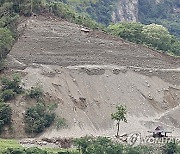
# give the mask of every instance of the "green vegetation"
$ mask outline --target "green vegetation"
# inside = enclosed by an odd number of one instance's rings
[[[97,29],[102,28],[102,25],[101,25],[94,21],[89,17],[87,15],[83,15],[78,13],[72,8],[68,5],[61,2],[57,3],[52,3],[48,6],[50,6],[50,10],[52,10],[52,14],[53,13],[57,16],[59,17],[75,23],[86,26],[87,27],[94,29]]]
[[[36,99],[37,103],[35,106],[29,107],[26,111],[24,119],[26,124],[26,132],[32,134],[36,134],[42,132],[45,128],[50,126],[54,121],[55,117],[55,115],[54,111],[57,106],[57,104],[56,103],[52,103],[48,105],[45,105],[43,97],[43,91],[41,86],[37,85],[28,90],[27,91],[27,95],[31,98]],[[10,125],[11,121],[11,109],[9,105],[4,102],[6,102],[12,99],[14,99],[17,94],[21,94],[25,90],[20,86],[20,82],[21,80],[19,76],[20,75],[14,74],[13,76],[8,77],[6,76],[2,77],[1,82],[1,89],[0,94],[1,98],[0,107],[0,132],[2,131],[4,126],[6,125]],[[64,118],[58,118],[57,125],[58,128],[67,126],[66,125],[65,120]]]
[[[0,139],[0,154],[2,154],[2,152],[9,148],[22,148],[22,147],[16,140],[12,139],[13,140],[7,139],[9,140],[5,139]]]
[[[4,126],[9,125],[11,122],[11,109],[9,105],[2,102],[0,102],[0,135],[1,133],[1,132]]]
[[[119,136],[120,122],[121,121],[122,121],[127,123],[126,114],[127,114],[126,107],[122,105],[116,107],[117,109],[117,111],[116,112],[111,114],[112,119],[117,121],[117,136],[116,134],[117,138]]]
[[[179,9],[180,5],[180,1],[178,0],[165,0],[161,1],[158,3],[156,3],[156,0],[139,0],[139,12],[138,10],[139,16],[138,14],[140,22],[147,24],[154,23],[162,25],[167,28],[171,33],[179,38],[180,38],[180,17],[178,9]]]
[[[51,111],[46,108],[46,105],[42,103],[37,103],[36,105],[28,108],[25,114],[25,120],[26,128],[26,132],[29,133],[34,134],[42,132],[45,128],[50,126],[53,122],[55,118],[55,114]]]
[[[42,149],[36,148],[25,148],[19,144],[17,140],[11,139],[13,140],[9,139],[0,139],[0,154],[15,154],[15,153],[19,154],[23,153],[24,154],[45,154],[43,153],[52,154],[79,154],[76,149],[70,149],[66,150],[68,149],[54,148],[40,148]]]
[[[67,123],[65,118],[57,117],[56,120],[56,127],[57,129],[66,128],[68,127]]]
[[[9,29],[5,28],[0,28],[0,59],[1,59],[6,56],[9,52],[13,43],[13,39],[14,41],[12,34],[12,33]]]
[[[67,150],[63,149],[49,148],[43,149],[45,148],[39,148],[35,147],[29,148],[25,148],[19,147],[21,148],[6,148],[6,150],[2,150],[2,152],[0,151],[1,153],[0,154],[78,154],[78,152],[74,151]]]
[[[115,35],[119,36],[127,40],[135,43],[139,43],[144,44],[150,47],[154,48],[158,50],[162,50],[169,53],[173,53],[175,55],[179,56],[180,54],[180,41],[176,39],[173,35],[171,35],[167,29],[161,25],[153,24],[148,25],[144,25],[140,23],[124,22],[125,23],[120,23],[111,25],[108,27],[108,31]]]
[[[28,96],[31,98],[33,98],[37,100],[40,100],[43,96],[43,90],[41,86],[37,84],[37,85],[32,87],[30,88],[32,89],[28,90],[27,95]]]
[[[14,98],[16,94],[20,94],[22,91],[22,87],[20,85],[20,77],[16,74],[14,74],[12,78],[11,80],[11,77],[9,77],[5,76],[1,78],[1,83],[2,87],[1,91],[1,95],[0,95],[2,100],[5,101],[5,102],[10,100]]]
[[[108,28],[108,29],[113,35],[117,35],[123,38],[124,39],[128,40],[135,43],[142,43],[142,35],[141,33],[144,25],[140,23],[130,22],[122,22],[124,23],[114,24],[110,25]]]
[[[58,1],[63,2],[69,5],[74,6],[77,11],[86,15],[88,14],[91,18],[95,20],[95,21],[104,25],[109,25],[111,23],[112,17],[112,13],[115,8],[115,7],[117,0],[55,0]]]
[[[114,142],[110,139],[106,137],[99,137],[95,138],[87,136],[86,136],[79,139],[75,139],[75,141],[74,142],[77,147],[79,151],[79,153],[86,154],[147,154],[154,153],[153,149],[151,147],[141,146],[134,147],[117,143],[118,142]]]
[[[16,94],[12,89],[8,89],[3,91],[2,90],[1,99],[6,102],[7,101],[11,100],[15,98],[15,94]]]
[[[163,152],[165,154],[174,154],[178,153],[178,147],[175,143],[169,142],[171,143],[167,143],[164,147]]]
[[[164,145],[158,145],[158,147],[153,148],[154,145],[143,146],[141,145],[134,147],[128,145],[122,144],[116,143],[118,142],[113,141],[109,138],[105,137],[98,137],[94,138],[94,137],[85,136],[80,138],[74,139],[73,143],[76,148],[72,149],[51,148],[39,148],[35,147],[29,148],[24,148],[15,140],[10,140],[0,139],[0,154],[16,154],[14,153],[21,154],[150,154],[154,153],[165,154],[176,154],[180,153],[180,147],[178,144],[172,143],[171,142]]]

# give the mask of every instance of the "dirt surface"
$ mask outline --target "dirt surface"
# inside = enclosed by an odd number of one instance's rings
[[[58,107],[56,110],[57,115],[63,117],[67,120],[68,128],[56,130],[55,125],[46,130],[47,131],[38,137],[79,137],[87,134],[92,135],[104,135],[113,136],[116,131],[116,123],[111,120],[111,113],[115,111],[115,105],[122,104],[127,106],[128,114],[128,124],[121,123],[121,133],[131,133],[136,131],[146,134],[148,130],[152,130],[158,125],[162,125],[168,130],[173,131],[172,135],[177,135],[180,131],[180,121],[176,118],[179,116],[180,92],[180,58],[175,58],[152,50],[142,46],[127,42],[119,38],[100,32],[91,30],[87,32],[82,31],[81,26],[57,19],[48,17],[37,16],[30,18],[19,26],[25,28],[21,37],[13,47],[8,58],[9,67],[26,74],[23,78],[23,84],[25,88],[29,88],[37,83],[42,83],[44,92],[58,103]]]
[[[106,65],[111,64],[123,66],[132,66],[150,68],[179,68],[180,59],[171,57],[165,55],[144,47],[131,43],[125,42],[124,40],[108,35],[103,34],[105,33],[94,31],[90,31],[89,33],[85,33],[81,31],[81,27],[75,24],[69,23],[65,21],[60,21],[57,19],[52,19],[40,16],[42,17],[33,17],[26,21],[26,28],[23,35],[19,40],[14,46],[11,52],[11,55],[21,62],[27,64],[32,63],[36,63],[50,65],[58,65],[63,66],[95,64],[96,65]]]

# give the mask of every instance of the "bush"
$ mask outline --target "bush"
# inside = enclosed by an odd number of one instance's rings
[[[46,154],[49,152],[40,149],[36,147],[34,148],[35,147],[26,149],[12,148],[8,148],[7,150],[2,153],[4,154]]]
[[[25,150],[26,154],[47,154],[47,151],[45,151],[36,147],[34,148],[29,148]]]
[[[100,29],[98,28],[102,29],[103,27],[103,26],[99,24],[87,16],[76,13],[77,12],[68,5],[61,2],[57,2],[59,3],[53,3],[49,6],[52,11],[53,14],[57,16],[64,19],[68,20],[68,21],[83,25],[84,26],[94,29]]]
[[[0,102],[0,132],[1,132],[3,127],[6,125],[10,124],[11,120],[11,114],[12,110],[11,110],[10,106],[2,102]]]
[[[8,148],[7,150],[2,153],[5,154],[25,154],[27,153],[23,150],[16,148]]]
[[[1,99],[6,102],[7,101],[8,101],[14,98],[16,93],[11,89],[7,89],[7,90],[2,91],[1,95]]]
[[[9,52],[13,44],[13,37],[11,31],[6,28],[0,28],[0,60],[6,56]]]
[[[28,108],[25,114],[25,120],[26,128],[25,128],[27,133],[36,133],[34,134],[38,133],[43,132],[43,131],[45,128],[50,126],[53,122],[55,118],[55,114],[51,111],[50,112],[43,103],[38,103],[38,104],[32,107]]]
[[[22,92],[22,87],[20,86],[20,82],[21,80],[19,76],[20,75],[14,74],[11,80],[10,78],[9,78],[5,76],[6,77],[1,78],[2,90],[2,91],[11,89],[12,91],[18,94]]]
[[[108,153],[115,154],[122,154],[123,150],[123,146],[119,144],[115,143],[114,143],[109,139],[106,137],[99,137],[95,139],[95,138],[90,137],[86,136],[87,137],[83,137],[79,139],[75,139],[74,143],[75,143],[76,146],[78,146],[78,148],[82,153],[83,154],[110,154]]]
[[[114,35],[116,35],[122,37],[122,38],[135,43],[139,43],[144,44],[152,48],[159,50],[163,50],[163,51],[171,53],[171,52],[175,55],[180,55],[180,44],[178,40],[174,36],[170,34],[167,28],[166,28],[161,25],[155,24],[145,25],[138,23],[127,22],[123,23],[119,23],[111,25],[108,27],[108,31]]]
[[[67,128],[68,126],[65,118],[57,117],[56,122],[56,128],[58,129],[63,128]]]
[[[177,145],[175,143],[169,142],[171,143],[167,143],[164,148],[163,153],[164,154],[175,154],[177,151]]]
[[[30,96],[28,97],[33,98],[39,100],[41,97],[42,99],[43,94],[43,90],[41,86],[39,85],[35,85],[37,86],[31,87],[32,88],[28,91],[27,96]]]
[[[143,24],[139,23],[129,22],[122,22],[124,23],[114,24],[109,26],[108,28],[111,33],[115,35],[117,35],[123,38],[124,39],[128,40],[135,43],[141,43],[142,41],[142,35],[141,33],[143,28]]]

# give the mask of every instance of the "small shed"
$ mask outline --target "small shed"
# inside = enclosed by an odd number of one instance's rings
[[[165,136],[165,132],[163,127],[161,126],[157,126],[159,127],[156,127],[153,133],[153,137],[164,137]]]
[[[153,137],[167,137],[167,133],[173,133],[171,132],[167,131],[166,132],[162,126],[158,126],[154,129],[156,130],[150,131],[147,132],[154,134],[153,135]]]

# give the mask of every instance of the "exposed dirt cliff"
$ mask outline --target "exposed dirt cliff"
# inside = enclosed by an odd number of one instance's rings
[[[69,136],[81,136],[86,134],[101,135],[114,135],[116,130],[115,124],[111,119],[111,113],[115,111],[115,105],[122,104],[127,106],[128,114],[128,124],[121,124],[121,129],[120,133],[130,133],[136,131],[147,134],[147,130],[153,129],[158,125],[162,125],[176,136],[179,132],[180,122],[178,119],[179,114],[180,92],[180,59],[171,57],[157,52],[142,46],[127,42],[119,38],[99,32],[95,31],[86,32],[82,31],[80,26],[53,18],[39,16],[30,18],[20,25],[26,27],[24,32],[12,49],[8,58],[10,68],[23,74],[23,84],[25,88],[29,88],[39,82],[43,85],[44,92],[53,100],[59,104],[55,112],[66,119],[69,127],[65,129],[56,130],[55,126],[50,127],[41,136],[46,137]],[[23,110],[20,110],[24,103],[20,100],[17,102],[19,110],[16,115],[22,117]]]

